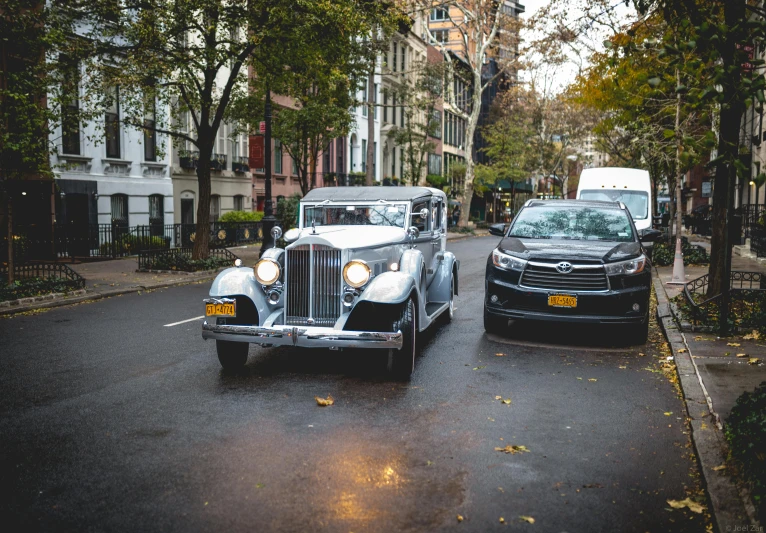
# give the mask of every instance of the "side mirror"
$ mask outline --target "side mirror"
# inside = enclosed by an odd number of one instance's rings
[[[430,213],[427,207],[420,210],[420,211],[412,213],[413,218],[417,216],[424,219],[427,219]]]
[[[407,230],[408,237],[409,236],[412,240],[416,239],[420,236],[420,232],[418,228],[413,226],[410,226]]]
[[[659,239],[663,235],[661,231],[653,229],[645,229],[640,231],[639,232],[639,238],[641,242],[653,242]]]
[[[283,234],[282,229],[278,226],[274,226],[271,230],[271,234],[275,241],[279,240],[282,236]]]
[[[491,235],[501,236],[501,237],[505,236],[505,231],[506,227],[505,224],[499,223],[497,224],[489,225],[488,230]]]

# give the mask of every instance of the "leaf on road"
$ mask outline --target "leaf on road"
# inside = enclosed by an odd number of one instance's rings
[[[254,486],[258,489],[260,489],[264,487],[264,484],[260,483],[258,483]]]
[[[745,340],[760,340],[761,335],[760,334],[757,330],[753,330],[751,334],[746,335],[742,338]]]
[[[684,348],[682,348],[677,350],[677,353],[686,353],[687,350]]]
[[[501,400],[502,398],[502,396],[500,395],[495,395],[495,400]]]
[[[736,354],[736,357],[745,358],[743,357],[748,357],[748,354],[746,353],[740,353]]]
[[[508,354],[502,353],[496,353],[495,356],[500,357],[506,356]]]
[[[510,398],[507,398],[502,400],[502,403],[506,405],[510,405],[512,402]]]
[[[583,380],[583,378],[581,377],[577,377],[577,380]]]
[[[738,347],[740,346],[740,343],[727,343],[727,346],[731,346]]]
[[[505,521],[504,517],[500,517],[499,519],[499,523],[504,524],[505,522]]]
[[[597,379],[595,378],[589,378],[588,381],[591,382],[597,382]]]
[[[639,351],[638,355],[641,357],[644,357],[645,355],[644,353],[640,353]]]
[[[495,447],[495,451],[503,452],[507,454],[514,454],[523,452],[527,452],[531,451],[525,446],[521,445],[507,445],[505,448]]]
[[[604,488],[603,485],[602,485],[598,483],[594,483],[592,484],[588,484],[581,486],[584,488]]]
[[[677,509],[687,508],[694,513],[701,514],[705,508],[705,507],[687,497],[685,500],[667,500],[667,502],[672,508]]]
[[[672,412],[664,412],[664,415],[666,416],[670,416],[674,413]]]
[[[627,369],[627,366],[619,366],[619,369]]]
[[[462,515],[458,514],[457,517],[456,516],[458,522],[462,522],[464,519],[464,517]]]
[[[487,367],[485,366],[477,366],[479,367],[474,367],[473,370],[479,370]]]
[[[713,471],[719,471],[723,470],[727,468],[725,464],[723,464],[713,468]]]
[[[334,400],[330,394],[326,399],[316,396],[315,399],[317,403],[317,405],[322,406],[330,406],[334,404]]]
[[[521,515],[520,517],[519,515],[520,520],[524,521],[530,524],[534,524],[535,523],[535,519],[533,518],[534,517]]]
[[[753,358],[749,358],[748,363],[751,365],[757,365],[760,363],[760,359],[755,357],[751,357]]]

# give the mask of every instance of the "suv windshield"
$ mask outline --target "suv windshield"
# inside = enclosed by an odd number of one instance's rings
[[[312,223],[316,226],[341,225],[362,225],[391,226],[404,228],[405,222],[406,204],[383,204],[381,205],[332,205],[310,206],[304,207],[304,227],[310,227]]]
[[[629,210],[634,220],[643,220],[648,218],[648,193],[634,190],[606,189],[596,190],[585,190],[581,191],[579,199],[595,201],[603,201],[622,202]]]
[[[533,206],[522,209],[514,221],[509,233],[508,237],[544,239],[599,240],[603,241],[630,242],[634,240],[632,227],[628,216],[625,211],[611,208],[560,206]]]

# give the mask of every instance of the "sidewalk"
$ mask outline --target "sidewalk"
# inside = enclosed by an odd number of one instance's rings
[[[728,448],[722,430],[737,399],[743,392],[755,389],[766,377],[766,337],[755,338],[748,332],[727,338],[719,338],[713,333],[694,333],[676,317],[674,307],[669,301],[683,292],[683,285],[666,285],[672,277],[673,266],[656,267],[654,283],[658,301],[658,317],[674,353],[680,380],[692,425],[692,435],[714,509],[720,531],[733,530],[726,527],[743,526],[743,513],[747,514],[750,521],[754,521],[754,511],[748,497],[737,488],[737,480],[728,476],[719,466],[725,462]],[[760,272],[766,274],[766,266],[763,262],[733,254],[732,270]],[[686,281],[691,281],[708,273],[708,266],[685,266]],[[709,251],[710,243],[690,237],[690,242],[703,246]]]

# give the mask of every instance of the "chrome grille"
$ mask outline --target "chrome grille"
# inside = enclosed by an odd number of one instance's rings
[[[286,305],[285,312],[287,325],[307,325],[312,318],[314,326],[333,326],[341,313],[341,251],[330,247],[319,245],[301,245],[286,250]]]
[[[522,274],[520,284],[525,287],[543,289],[580,292],[589,292],[606,291],[609,287],[607,277],[603,265],[574,265],[574,269],[569,273],[561,273],[556,270],[556,263],[539,263],[529,262]]]

